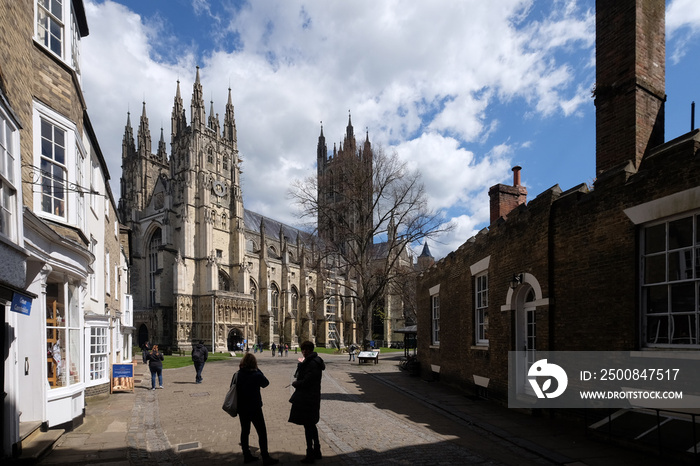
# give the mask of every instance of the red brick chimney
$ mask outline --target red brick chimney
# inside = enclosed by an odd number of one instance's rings
[[[521,166],[516,166],[512,168],[513,174],[513,186],[498,184],[493,186],[489,189],[490,205],[490,223],[492,224],[501,217],[504,217],[514,209],[520,205],[526,203],[527,199],[527,189],[520,185],[521,180],[520,175]]]
[[[665,62],[665,0],[596,0],[596,80],[595,95],[596,117],[596,175],[630,160],[638,167],[642,158],[648,150],[664,142]]]

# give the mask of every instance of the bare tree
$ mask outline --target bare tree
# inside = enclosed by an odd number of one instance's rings
[[[302,217],[316,221],[315,229],[319,239],[317,266],[325,287],[336,297],[355,300],[357,330],[365,345],[371,337],[372,312],[388,292],[398,292],[403,297],[416,295],[405,291],[405,286],[415,286],[415,275],[410,248],[453,228],[441,212],[429,209],[425,189],[418,172],[409,170],[406,163],[400,160],[395,152],[388,154],[381,147],[373,150],[370,156],[365,153],[355,153],[336,158],[328,168],[319,169],[317,176],[293,183],[290,194],[300,209]],[[332,298],[326,290],[326,298]],[[409,308],[416,308],[412,302]]]

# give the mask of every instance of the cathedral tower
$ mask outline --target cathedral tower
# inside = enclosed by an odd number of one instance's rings
[[[162,129],[156,154],[151,154],[151,137],[144,105],[135,146],[129,114],[122,145],[122,197],[120,201],[120,211],[123,221],[132,229],[134,316],[136,325],[143,325],[152,340],[166,346],[190,348],[192,341],[203,340],[211,347],[225,349],[229,332],[253,336],[253,302],[249,294],[249,273],[245,263],[244,212],[240,184],[240,158],[237,145],[234,113],[230,88],[222,129],[212,101],[207,119],[199,68],[197,68],[190,106],[190,122],[188,126],[178,80],[171,117],[171,149],[169,159]]]

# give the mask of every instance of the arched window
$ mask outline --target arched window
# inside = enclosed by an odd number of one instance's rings
[[[275,249],[273,246],[270,246],[268,249],[268,253],[269,257],[273,258],[277,258],[278,257]]]
[[[162,230],[159,228],[154,231],[148,244],[149,293],[149,304],[153,309],[157,304],[156,287],[157,271],[159,270],[158,255],[159,249],[162,243]]]
[[[271,311],[273,323],[273,333],[278,335],[279,331],[279,289],[276,284],[272,283],[270,291],[270,295]]]
[[[213,157],[213,150],[210,146],[208,149],[207,160],[207,162],[211,164],[214,162]]]
[[[229,159],[228,155],[224,155],[223,160],[223,170],[228,170],[228,165]]]
[[[296,317],[297,319],[299,297],[297,289],[294,287],[292,287],[291,294],[291,313],[295,319]]]
[[[315,294],[313,290],[309,290],[309,295],[308,302],[309,300],[308,316],[312,323],[311,335],[315,336],[316,332],[315,308]]]
[[[221,270],[219,272],[219,290],[224,291],[231,291],[231,289],[230,282],[231,282],[230,278],[227,273]]]
[[[246,239],[246,252],[255,252],[256,246],[255,247],[255,243],[252,239],[248,239],[247,241]]]

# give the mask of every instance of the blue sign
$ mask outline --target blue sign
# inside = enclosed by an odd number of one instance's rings
[[[112,374],[113,378],[124,377],[133,377],[133,364],[113,364],[112,369]]]
[[[29,297],[17,292],[14,292],[11,307],[11,311],[17,312],[26,315],[30,315],[31,308],[32,302],[32,298]]]

